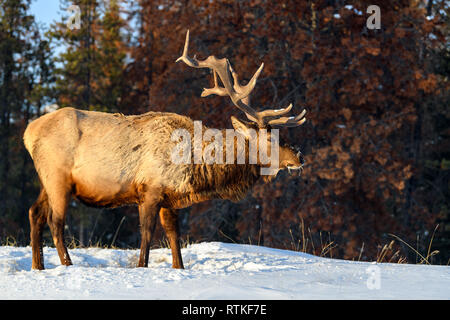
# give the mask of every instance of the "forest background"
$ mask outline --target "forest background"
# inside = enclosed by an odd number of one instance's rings
[[[32,161],[22,143],[23,132],[30,121],[50,110],[49,105],[70,106],[81,109],[134,114],[150,111],[169,111],[189,116],[212,128],[231,128],[230,115],[242,116],[229,100],[216,96],[200,98],[201,89],[212,84],[207,70],[193,70],[175,61],[182,51],[187,29],[191,31],[191,50],[201,58],[213,55],[229,58],[242,79],[248,80],[262,61],[266,64],[252,97],[254,106],[281,108],[292,102],[296,111],[306,108],[308,121],[299,128],[281,130],[280,134],[284,140],[301,148],[306,163],[300,179],[281,172],[272,184],[257,184],[244,200],[237,203],[220,200],[205,202],[180,211],[180,226],[184,242],[217,241],[247,243],[303,251],[335,258],[375,261],[448,264],[450,256],[450,132],[449,85],[450,62],[449,47],[449,4],[445,1],[345,1],[337,0],[293,1],[245,0],[241,1],[159,0],[98,0],[60,1],[60,16],[48,26],[40,24],[30,10],[31,0],[0,0],[0,244],[29,245],[28,209],[39,194],[39,182]],[[127,207],[108,210],[92,209],[73,201],[70,206],[65,236],[75,246],[99,245],[126,248],[139,247],[137,207]],[[367,7],[374,4],[381,8],[381,29],[367,29]],[[72,5],[80,6],[80,29],[67,27],[71,14],[65,10]],[[158,224],[153,246],[164,245],[162,229]],[[47,246],[52,244],[48,228],[45,234]]]

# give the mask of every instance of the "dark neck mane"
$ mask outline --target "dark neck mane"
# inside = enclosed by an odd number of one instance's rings
[[[255,184],[259,177],[259,166],[255,165],[244,164],[240,165],[236,164],[224,164],[220,165],[216,164],[211,165],[202,164],[198,165],[194,165],[194,172],[191,183],[194,192],[203,194],[208,193],[214,198],[227,199],[235,201],[238,201],[245,197],[250,188]]]

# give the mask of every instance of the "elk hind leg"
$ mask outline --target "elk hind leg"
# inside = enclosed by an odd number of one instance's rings
[[[43,270],[44,268],[44,260],[42,244],[42,231],[44,226],[47,219],[49,209],[48,198],[47,194],[44,188],[41,188],[40,195],[36,201],[29,210],[30,232],[31,243],[32,251],[32,269]]]
[[[175,210],[164,208],[160,208],[160,218],[161,224],[164,229],[170,245],[172,253],[172,267],[178,269],[184,269],[180,247],[179,235],[178,217]]]
[[[65,183],[64,178],[59,180],[54,180],[51,185],[54,187],[51,192],[47,190],[49,198],[50,208],[47,220],[49,226],[52,234],[53,240],[59,256],[62,265],[68,266],[72,264],[70,257],[64,242],[64,230],[66,214],[70,197],[70,190],[69,185]]]
[[[156,217],[159,207],[155,205],[151,202],[145,202],[139,206],[139,214],[141,237],[141,242],[140,255],[138,265],[138,267],[147,267],[149,258],[149,251],[153,233],[155,228]]]

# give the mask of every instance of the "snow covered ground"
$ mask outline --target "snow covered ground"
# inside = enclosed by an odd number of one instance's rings
[[[169,249],[150,250],[149,268],[135,268],[140,250],[120,250],[93,248],[69,250],[74,265],[69,267],[61,266],[55,249],[46,247],[44,251],[46,271],[31,271],[31,247],[0,247],[0,299],[249,299],[253,300],[284,299],[450,299],[450,266],[379,264],[322,258],[297,252],[257,246],[211,242],[191,245],[181,250],[186,270],[175,270],[171,268],[171,255]]]

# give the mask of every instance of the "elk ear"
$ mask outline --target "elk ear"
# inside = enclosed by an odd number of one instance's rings
[[[231,121],[233,126],[235,130],[245,136],[245,138],[249,139],[253,137],[254,137],[255,130],[246,125],[245,123],[239,120],[233,116],[231,116]]]

